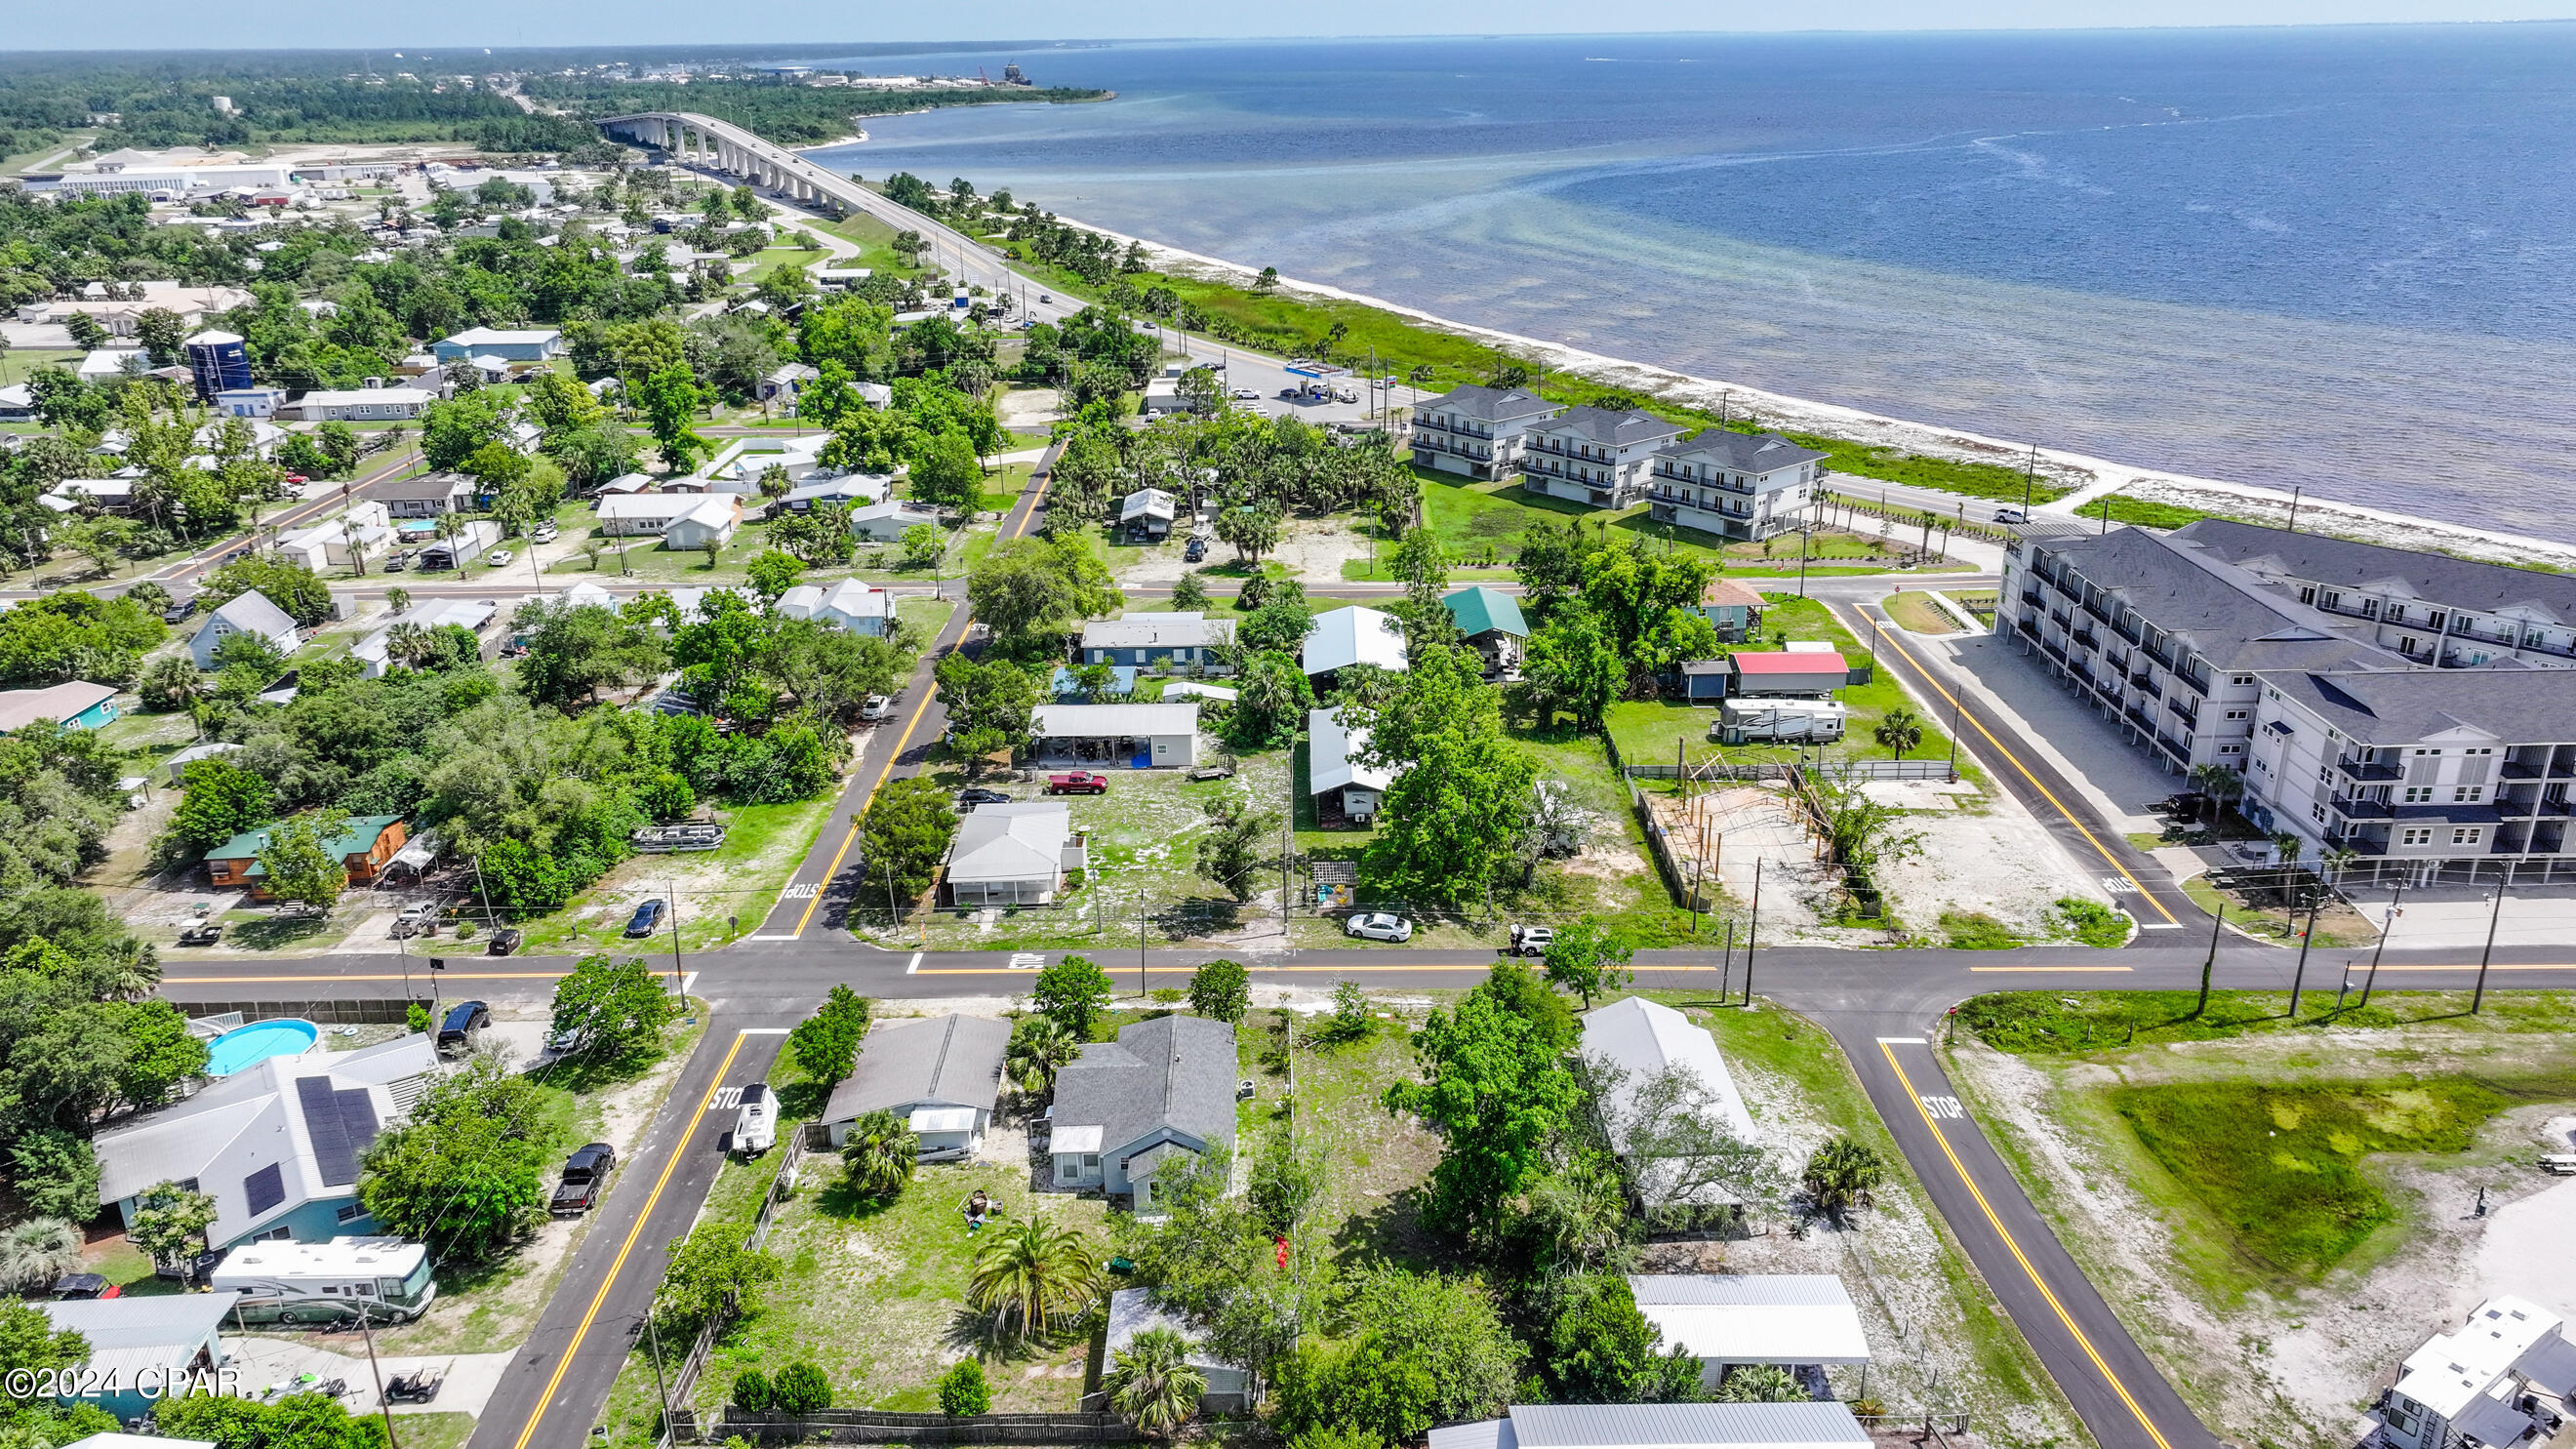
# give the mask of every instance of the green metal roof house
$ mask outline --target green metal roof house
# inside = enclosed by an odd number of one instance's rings
[[[362,887],[372,883],[385,864],[404,846],[408,836],[401,816],[352,817],[346,831],[328,845],[330,852],[342,859],[348,871],[350,884]],[[268,842],[273,826],[242,833],[207,853],[204,858],[212,885],[218,888],[245,887],[253,897],[265,897],[264,870],[257,858]]]
[[[1442,600],[1465,641],[1486,657],[1488,675],[1516,669],[1529,631],[1516,596],[1489,586],[1475,585],[1451,593]]]

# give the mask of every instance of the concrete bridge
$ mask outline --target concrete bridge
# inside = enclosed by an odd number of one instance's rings
[[[611,136],[664,151],[681,164],[710,169],[741,177],[749,184],[806,204],[828,201],[850,210],[875,210],[869,202],[882,200],[856,183],[732,123],[696,113],[646,112],[607,118],[596,123]]]

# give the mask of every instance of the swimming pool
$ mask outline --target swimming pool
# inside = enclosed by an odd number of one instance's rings
[[[227,1032],[209,1043],[208,1075],[216,1077],[227,1077],[270,1057],[299,1054],[311,1050],[318,1041],[318,1027],[303,1019],[283,1018],[251,1023]]]

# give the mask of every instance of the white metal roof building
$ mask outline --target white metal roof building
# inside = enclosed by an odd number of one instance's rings
[[[230,1295],[209,1293],[33,1302],[56,1330],[75,1330],[87,1341],[90,1351],[86,1366],[103,1388],[78,1400],[125,1419],[141,1415],[168,1389],[184,1388],[189,1373],[214,1369],[228,1356],[218,1332],[233,1303]],[[150,1440],[153,1445],[184,1441]]]
[[[1195,765],[1199,704],[1189,703],[1044,704],[1034,710],[1033,731],[1040,757],[1077,757],[1132,767],[1187,767]]]
[[[1740,1364],[1815,1365],[1866,1364],[1871,1358],[1857,1310],[1840,1279],[1832,1275],[1727,1275],[1659,1274],[1627,1277],[1640,1313],[1661,1332],[1664,1349],[1681,1348],[1705,1364],[1704,1381],[1715,1385],[1727,1366]]]
[[[844,579],[830,585],[796,585],[781,595],[775,608],[781,616],[793,619],[811,619],[855,633],[883,636],[892,629],[897,613],[897,601],[890,592],[856,579]]]
[[[943,885],[953,904],[961,906],[1051,904],[1061,887],[1067,870],[1088,868],[1086,839],[1072,831],[1069,806],[1057,802],[1033,801],[984,805],[964,818],[950,846]]]
[[[1399,672],[1406,667],[1403,631],[1390,614],[1360,606],[1349,606],[1316,616],[1303,647],[1303,669],[1310,677],[1326,674],[1351,665],[1364,663]]]
[[[2383,1437],[2399,1449],[2444,1449],[2464,1442],[2492,1449],[2508,1449],[2539,1433],[2532,1417],[2518,1404],[2524,1393],[2536,1391],[2565,1401],[2576,1389],[2576,1346],[2565,1338],[2562,1317],[2521,1297],[2501,1295],[2478,1305],[2460,1329],[2436,1335],[2405,1360],[2402,1372],[2380,1409]]]
[[[1579,1052],[1602,1076],[1617,1075],[1600,1093],[1613,1149],[1629,1156],[1627,1139],[1640,1093],[1659,1076],[1676,1071],[1695,1079],[1705,1105],[1716,1113],[1722,1126],[1739,1141],[1754,1141],[1754,1125],[1712,1036],[1674,1008],[1633,996],[1583,1014]],[[1681,1188],[1665,1182],[1676,1194],[1675,1205],[1724,1206],[1736,1200],[1711,1187]],[[1655,1163],[1632,1163],[1641,1190],[1652,1196],[1659,1178],[1670,1178],[1671,1172],[1659,1173]]]
[[[1345,729],[1337,709],[1316,709],[1309,712],[1309,792],[1315,796],[1336,795],[1344,816],[1356,820],[1373,816],[1395,773],[1392,769],[1363,763],[1355,756],[1369,744],[1367,729]]]
[[[1843,1403],[1828,1401],[1748,1404],[1698,1403],[1614,1405],[1515,1405],[1506,1418],[1431,1429],[1428,1449],[1844,1449],[1873,1442]]]

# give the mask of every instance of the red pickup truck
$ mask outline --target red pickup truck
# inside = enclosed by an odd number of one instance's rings
[[[1102,794],[1108,789],[1107,777],[1091,772],[1078,771],[1047,776],[1046,794]]]

